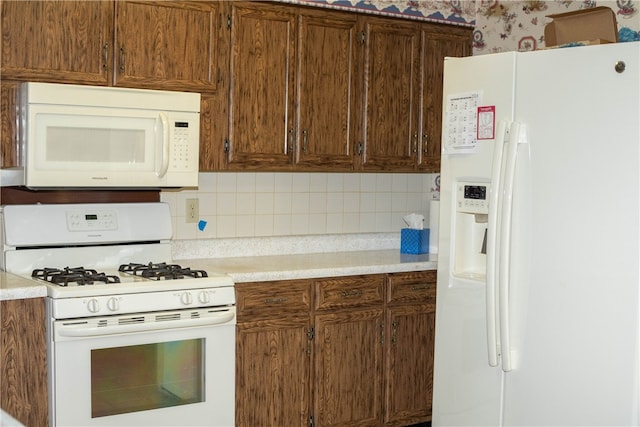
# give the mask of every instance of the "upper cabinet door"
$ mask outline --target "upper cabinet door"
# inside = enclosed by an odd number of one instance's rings
[[[231,73],[229,135],[227,158],[229,168],[239,170],[284,170],[291,168],[295,141],[293,124],[294,76],[293,70],[295,55],[296,28],[295,13],[289,8],[255,3],[233,3],[231,23]]]
[[[355,92],[357,81],[356,67],[357,63],[356,53],[357,15],[342,13],[324,13],[310,14],[306,12],[300,18],[298,53],[298,109],[296,157],[297,167],[306,170],[353,170],[353,149],[357,112],[355,101]]]
[[[54,81],[103,85],[108,84],[109,64],[112,47],[113,33],[112,28],[114,2],[108,1],[2,1],[1,8],[2,38],[1,43],[1,73],[3,79]]]
[[[384,171],[411,171],[415,169],[417,149],[419,82],[418,74],[420,49],[420,23],[370,18],[365,25],[364,94],[364,116],[363,131],[364,145],[361,159],[363,170]]]
[[[207,93],[216,91],[219,75],[218,32],[221,26],[219,10],[220,2],[198,2],[116,1],[115,45],[113,78],[115,86],[127,86],[156,88],[160,85],[166,90],[189,90]]]
[[[424,24],[423,37],[423,66],[422,73],[423,83],[422,123],[420,135],[419,170],[430,172],[439,172],[440,166],[442,128],[443,90],[443,66],[445,57],[457,57],[470,56],[472,49],[472,29],[456,28],[434,24]]]

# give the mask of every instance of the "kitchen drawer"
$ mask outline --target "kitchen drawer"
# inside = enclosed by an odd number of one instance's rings
[[[310,286],[311,282],[307,280],[296,280],[294,281],[283,281],[248,283],[242,283],[236,284],[236,305],[238,321],[246,320],[248,317],[252,318],[266,316],[271,318],[275,314],[282,314],[304,312],[309,312],[311,304],[311,290]]]
[[[430,302],[435,303],[436,289],[436,271],[400,273],[389,274],[389,279],[387,297],[387,302],[391,303],[402,302]]]
[[[365,276],[353,276],[315,280],[314,283],[316,300],[315,306],[316,310],[331,309],[365,305],[384,304],[384,295],[385,275],[367,275]]]

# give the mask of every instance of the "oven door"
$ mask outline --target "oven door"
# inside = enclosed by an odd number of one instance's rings
[[[52,340],[50,349],[51,423],[56,426],[232,426],[234,422],[235,394],[235,306],[222,309],[202,309],[52,321],[49,328]]]

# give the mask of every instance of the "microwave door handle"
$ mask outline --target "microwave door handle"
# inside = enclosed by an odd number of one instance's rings
[[[165,112],[160,112],[158,118],[160,126],[160,131],[158,136],[160,140],[161,146],[161,161],[159,170],[156,173],[159,178],[164,177],[166,174],[169,166],[170,144],[169,120]]]

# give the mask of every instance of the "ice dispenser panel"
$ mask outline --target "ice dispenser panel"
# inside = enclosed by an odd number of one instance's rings
[[[462,278],[484,281],[486,276],[486,245],[488,218],[489,184],[474,182],[457,182],[455,201],[453,275]]]

